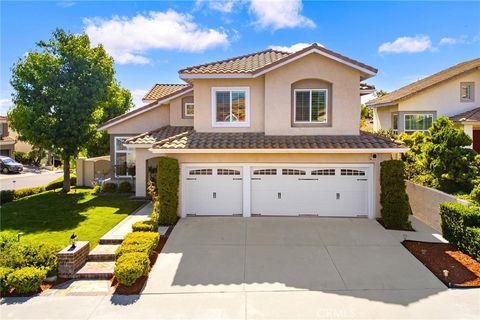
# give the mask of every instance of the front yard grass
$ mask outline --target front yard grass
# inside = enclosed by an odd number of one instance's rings
[[[21,241],[30,241],[47,243],[62,248],[69,244],[69,240],[72,233],[78,234],[77,241],[90,241],[91,249],[98,244],[100,238],[120,221],[140,207],[145,202],[129,200],[127,195],[95,195],[93,189],[79,188],[72,190],[68,195],[60,192],[50,191],[20,199],[16,201],[2,205],[0,211],[0,228],[2,232],[18,235],[19,231],[25,233],[21,237]]]

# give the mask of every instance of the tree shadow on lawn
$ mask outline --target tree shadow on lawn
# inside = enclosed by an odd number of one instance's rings
[[[134,206],[129,204],[127,199],[120,196],[93,196],[89,193],[82,192],[76,193],[64,194],[60,192],[47,192],[49,193],[40,194],[3,205],[0,221],[2,231],[20,231],[29,234],[51,231],[61,231],[74,229],[82,222],[88,219],[92,212],[87,212],[92,209],[96,208],[95,214],[112,214],[104,210],[108,209],[115,208],[114,214],[129,214],[134,210]]]

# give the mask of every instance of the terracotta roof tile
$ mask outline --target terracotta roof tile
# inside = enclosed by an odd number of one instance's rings
[[[450,117],[451,120],[461,122],[480,122],[480,107],[455,115]]]
[[[166,96],[170,95],[188,87],[192,87],[190,85],[186,84],[155,84],[150,90],[142,99],[148,101],[152,100],[156,100],[161,99]]]
[[[383,96],[367,102],[367,106],[384,106],[396,103],[422,91],[439,84],[472,71],[480,69],[480,57],[469,61],[463,62],[425,78],[417,81]]]
[[[269,136],[262,133],[201,133],[194,131],[192,127],[164,127],[157,130],[127,140],[127,143],[135,144],[138,143],[154,143],[153,148],[160,149],[346,149],[358,149],[403,148],[404,145],[383,137],[363,132],[359,135],[337,136],[320,135],[308,136]]]

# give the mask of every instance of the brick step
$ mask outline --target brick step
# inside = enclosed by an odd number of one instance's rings
[[[115,257],[115,252],[120,245],[118,244],[101,244],[96,246],[93,250],[91,250],[88,256],[88,261],[114,261]]]
[[[101,261],[103,262],[95,261],[89,261],[79,270],[75,274],[74,278],[79,279],[109,279],[113,276],[115,263],[114,261]]]
[[[118,244],[118,245],[122,243],[123,241],[124,236],[120,236],[122,237],[104,237],[99,240],[99,244],[104,245],[114,245]]]

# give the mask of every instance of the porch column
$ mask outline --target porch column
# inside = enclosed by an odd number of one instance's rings
[[[463,127],[464,132],[472,139],[472,145],[471,145],[467,148],[473,148],[473,125],[470,125],[464,124]]]
[[[147,160],[152,154],[146,149],[136,148],[135,151],[136,152],[135,159],[136,170],[135,172],[136,176],[135,187],[135,197],[145,197],[146,195]]]

